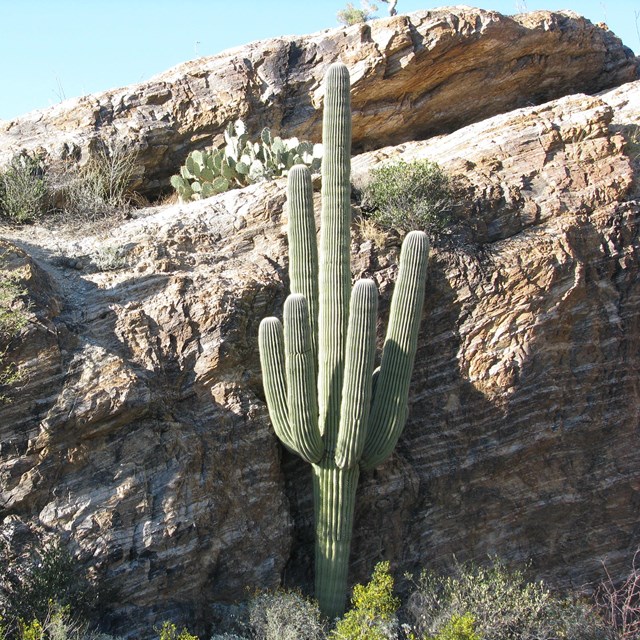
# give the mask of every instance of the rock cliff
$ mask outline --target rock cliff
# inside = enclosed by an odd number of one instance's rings
[[[124,146],[138,154],[137,190],[151,196],[168,187],[168,180],[191,150],[219,143],[226,125],[242,117],[250,133],[257,134],[265,125],[284,135],[319,141],[321,133],[322,80],[325,68],[338,57],[350,66],[352,80],[353,132],[354,151],[428,137],[519,107],[540,103],[575,92],[596,92],[637,78],[638,60],[611,32],[572,13],[535,12],[512,17],[462,6],[417,12],[307,36],[262,41],[182,64],[146,83],[71,100],[0,125],[0,163],[22,148],[46,150],[52,161],[62,158],[83,161],[101,144]]]
[[[640,418],[640,315],[638,170],[640,95],[635,60],[610,33],[575,16],[540,12],[512,18],[466,8],[449,8],[293,39],[264,42],[181,66],[146,85],[86,98],[5,124],[0,139],[2,154],[24,147],[56,149],[63,139],[86,151],[95,136],[138,141],[146,189],[156,191],[191,148],[212,140],[228,120],[243,116],[255,130],[264,125],[319,138],[320,79],[328,62],[339,56],[352,67],[356,149],[370,149],[353,157],[354,182],[363,181],[371,167],[392,157],[436,159],[458,182],[457,225],[435,239],[407,427],[391,460],[361,481],[351,579],[364,580],[378,559],[389,558],[396,573],[494,553],[518,564],[531,558],[533,571],[560,587],[579,586],[598,577],[603,556],[620,576],[640,539]],[[256,344],[259,319],[281,311],[287,285],[285,181],[279,179],[198,202],[146,208],[120,227],[76,237],[38,226],[2,230],[5,261],[29,291],[30,323],[7,353],[23,374],[23,382],[0,412],[0,534],[17,549],[30,536],[62,535],[81,564],[117,591],[106,620],[114,631],[142,637],[160,620],[171,618],[202,633],[214,620],[213,605],[243,598],[245,586],[311,585],[312,515],[309,470],[277,445],[264,406]],[[379,247],[354,223],[352,246],[355,276],[369,275],[381,286],[383,318],[394,280],[399,241],[389,233]]]

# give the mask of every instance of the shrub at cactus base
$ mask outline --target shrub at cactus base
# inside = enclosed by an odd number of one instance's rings
[[[316,527],[315,581],[316,595],[323,613],[333,619],[344,612],[355,499],[360,469],[372,469],[385,460],[394,448],[406,420],[408,391],[423,303],[428,254],[428,237],[418,230],[407,235],[401,252],[399,273],[391,305],[390,319],[379,369],[374,371],[378,290],[371,280],[360,280],[351,288],[350,253],[350,155],[351,139],[350,82],[347,67],[337,62],[327,72],[323,126],[322,201],[320,255],[317,250],[310,170],[304,166],[295,166],[290,170],[288,186],[291,295],[285,300],[283,325],[276,317],[265,318],[260,325],[259,344],[266,399],[276,433],[285,446],[312,465]]]

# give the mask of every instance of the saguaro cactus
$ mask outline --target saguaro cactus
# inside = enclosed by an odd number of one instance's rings
[[[391,453],[405,424],[407,409],[407,397],[423,303],[428,254],[428,240],[424,232],[410,231],[403,244],[397,281],[391,305],[389,323],[379,368],[374,371],[378,292],[373,281],[364,278],[351,287],[350,256],[350,155],[351,135],[350,86],[348,69],[337,62],[327,72],[323,125],[322,199],[320,256],[317,251],[310,171],[304,166],[296,166],[290,171],[288,185],[291,294],[286,298],[282,323],[275,317],[264,318],[259,329],[259,345],[265,393],[274,429],[284,445],[312,465],[316,538],[315,569],[316,596],[325,615],[335,618],[344,611],[356,489],[360,471],[374,468]]]

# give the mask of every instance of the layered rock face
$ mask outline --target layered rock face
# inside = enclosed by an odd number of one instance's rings
[[[168,187],[168,180],[191,150],[221,143],[225,127],[240,117],[245,120],[249,133],[257,134],[265,125],[284,135],[319,141],[321,136],[322,79],[327,65],[341,58],[351,69],[354,152],[446,132],[514,108],[541,103],[573,92],[595,92],[636,79],[638,62],[612,33],[572,13],[535,12],[512,17],[462,6],[423,11],[302,37],[287,37],[264,41],[185,63],[142,84],[68,101],[9,122],[0,122],[0,163],[22,149],[47,151],[51,162],[61,159],[85,161],[99,145],[121,146],[137,154],[137,190],[151,196]]]
[[[533,573],[559,587],[578,587],[600,576],[600,560],[606,556],[613,575],[623,575],[640,537],[639,359],[640,349],[639,211],[637,189],[640,81],[597,95],[577,94],[482,120],[479,112],[459,116],[467,127],[424,141],[409,141],[421,108],[431,114],[434,106],[393,106],[408,113],[404,142],[353,157],[354,182],[364,181],[371,167],[390,158],[437,160],[458,182],[457,225],[435,239],[407,427],[391,460],[362,480],[358,499],[351,580],[363,581],[379,559],[390,559],[396,575],[421,567],[445,567],[453,560],[499,555],[514,565],[531,559]],[[195,203],[148,208],[120,227],[77,239],[39,227],[3,231],[5,262],[29,291],[31,322],[7,353],[23,373],[23,381],[0,411],[0,534],[18,550],[26,537],[60,534],[80,563],[115,591],[104,621],[117,633],[146,638],[160,619],[172,619],[203,635],[215,621],[212,605],[244,598],[244,588],[312,585],[312,507],[309,469],[278,446],[263,403],[256,330],[262,317],[280,313],[287,288],[285,183],[278,179]],[[460,63],[480,46],[482,33],[525,29],[551,14],[534,14],[514,20],[478,11],[472,27],[439,30],[452,16],[473,15],[465,8],[378,21],[369,30],[379,35],[392,24],[418,25],[440,17],[421,42],[447,42]],[[380,285],[383,320],[395,279],[399,240],[390,233],[378,249],[363,226],[353,224],[353,277],[370,276]],[[532,31],[571,44],[577,33],[611,43],[613,36],[566,15]],[[358,88],[374,65],[352,58],[357,139],[364,146],[372,130],[357,104],[370,104]],[[627,56],[623,65],[605,46],[600,55],[609,67],[584,81],[589,89],[618,83],[636,62]],[[319,46],[300,49],[308,74],[306,95],[316,94],[326,60]],[[357,27],[310,38],[313,43],[334,37],[347,61],[367,28]],[[254,100],[245,116],[266,125],[262,103]],[[320,115],[288,94],[294,105],[314,124]],[[410,69],[397,44],[397,78]],[[396,134],[380,133],[381,143]]]

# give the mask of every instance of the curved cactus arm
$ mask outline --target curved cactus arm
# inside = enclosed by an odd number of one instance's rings
[[[311,346],[313,354],[314,369],[317,373],[318,333],[318,256],[311,175],[309,169],[303,165],[293,166],[288,174],[287,191],[287,199],[289,207],[289,218],[288,229],[290,264],[289,268],[291,293],[301,293],[307,300],[311,333]],[[318,393],[314,389],[314,396]]]
[[[417,345],[417,341],[424,299],[429,247],[427,235],[420,231],[412,231],[406,237],[401,251],[399,272],[392,299],[388,329],[383,348],[382,358],[369,420],[369,426],[360,467],[366,470],[374,468],[389,456],[396,444],[406,421],[408,392]]]
[[[378,293],[374,282],[368,279],[364,279],[357,282],[353,288],[351,296],[349,322],[346,341],[345,364],[339,432],[335,457],[336,465],[342,469],[353,469],[359,462],[365,442],[371,402],[372,375],[375,357],[376,326],[378,299]]]
[[[262,320],[259,327],[259,349],[263,382],[268,409],[276,434],[283,444],[292,451],[297,451],[288,418],[287,396],[285,376],[285,361],[284,334],[281,322],[276,317],[267,317]]]
[[[284,337],[287,391],[287,401],[289,416],[289,421],[296,450],[303,459],[311,463],[319,462],[324,453],[324,445],[318,427],[315,366],[311,345],[310,328],[307,301],[302,294],[292,294],[287,297],[284,307]]]
[[[319,363],[318,386],[320,429],[325,438],[327,450],[334,449],[337,440],[344,362],[344,346],[346,337],[351,284],[350,261],[350,161],[351,139],[350,84],[348,69],[343,63],[335,63],[330,66],[326,75],[326,86],[323,119],[322,210],[321,218],[319,308]]]

